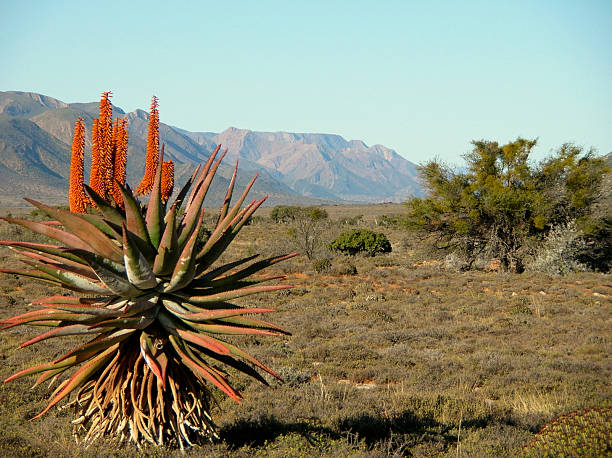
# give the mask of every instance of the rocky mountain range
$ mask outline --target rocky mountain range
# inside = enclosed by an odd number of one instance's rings
[[[259,132],[231,127],[222,132],[193,132],[160,123],[160,142],[165,144],[166,156],[174,159],[177,186],[184,182],[196,163],[204,162],[218,143],[228,150],[228,155],[219,171],[220,178],[211,190],[212,204],[220,201],[235,160],[239,160],[239,185],[245,185],[256,171],[260,176],[253,190],[253,198],[269,193],[269,204],[314,204],[318,203],[402,201],[412,195],[421,195],[416,179],[416,166],[392,150],[381,145],[368,146],[360,140],[347,141],[339,135],[278,132]],[[74,123],[77,117],[84,117],[89,136],[93,118],[98,116],[98,103],[66,103],[44,95],[28,92],[0,91],[0,205],[20,205],[22,196],[36,196],[50,203],[65,203]],[[142,110],[127,113],[115,106],[113,116],[127,117],[129,134],[128,163],[128,182],[137,184],[143,175],[147,133],[148,113]],[[86,156],[92,140],[87,137]]]

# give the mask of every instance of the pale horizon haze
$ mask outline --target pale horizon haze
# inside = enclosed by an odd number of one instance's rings
[[[152,95],[159,96],[161,121],[187,130],[220,132],[231,126],[250,130],[327,133],[390,147],[415,164],[434,157],[460,165],[461,155],[470,150],[470,140],[487,139],[506,143],[520,136],[540,139],[535,158],[541,158],[567,141],[604,153],[612,152],[612,1],[416,1],[202,2],[111,1],[99,2],[1,0],[0,4],[1,54],[0,89],[42,93],[69,103],[98,101],[101,91],[113,91],[112,102],[125,110],[148,109]]]

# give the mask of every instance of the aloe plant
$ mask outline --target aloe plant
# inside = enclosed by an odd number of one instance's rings
[[[273,324],[254,317],[274,310],[267,308],[243,308],[231,303],[233,299],[251,294],[290,288],[290,285],[265,285],[261,283],[282,277],[251,277],[256,273],[297,253],[255,261],[255,255],[221,265],[217,261],[264,199],[256,200],[241,208],[256,178],[250,182],[240,197],[230,206],[237,173],[236,166],[215,226],[204,241],[202,205],[212,180],[225,154],[217,147],[203,166],[198,167],[172,203],[162,200],[163,146],[158,158],[153,187],[146,206],[142,206],[128,186],[115,181],[121,192],[122,206],[115,202],[112,194],[102,197],[85,185],[88,194],[98,213],[76,213],[55,208],[30,199],[25,199],[55,221],[44,223],[7,217],[3,219],[59,241],[58,245],[17,241],[0,241],[18,252],[29,269],[1,269],[5,273],[27,276],[63,287],[79,295],[46,297],[32,302],[36,309],[2,321],[4,329],[20,325],[31,325],[49,329],[23,343],[21,348],[64,336],[85,335],[83,343],[55,360],[21,370],[7,378],[5,382],[31,375],[38,375],[35,386],[50,380],[58,383],[46,408],[33,418],[38,418],[63,401],[76,408],[75,433],[85,444],[104,436],[110,436],[138,444],[173,445],[180,448],[217,437],[210,411],[212,386],[239,403],[244,398],[230,383],[223,367],[227,366],[267,384],[259,369],[279,379],[274,371],[235,345],[223,340],[225,336],[256,334],[273,336],[290,333]]]

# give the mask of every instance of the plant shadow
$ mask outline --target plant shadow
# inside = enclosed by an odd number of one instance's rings
[[[405,442],[415,443],[426,441],[442,442],[449,447],[457,442],[456,424],[443,424],[430,417],[423,417],[417,416],[411,411],[407,410],[389,419],[367,414],[360,414],[339,419],[332,426],[324,426],[319,419],[301,419],[296,421],[286,422],[269,415],[249,420],[239,420],[222,428],[220,432],[221,439],[230,449],[234,450],[245,446],[254,447],[259,447],[271,442],[281,436],[293,433],[300,435],[312,445],[320,443],[322,438],[335,440],[352,436],[364,442],[368,448],[385,441],[400,438]],[[462,421],[462,429],[467,430],[484,428],[494,419],[490,418],[479,418]]]

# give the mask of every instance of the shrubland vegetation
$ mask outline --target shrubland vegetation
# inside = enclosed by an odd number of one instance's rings
[[[572,271],[561,277],[535,272],[529,276],[478,268],[457,273],[444,267],[444,252],[432,251],[402,225],[380,226],[381,216],[399,220],[404,210],[401,205],[325,207],[331,227],[322,239],[325,244],[347,230],[365,228],[386,234],[394,251],[376,256],[349,256],[327,252],[320,258],[330,262],[321,274],[304,255],[270,267],[269,275],[286,275],[294,289],[238,300],[241,306],[277,308],[274,321],[294,334],[278,339],[247,338],[244,349],[276,370],[285,381],[267,388],[231,372],[247,401],[238,406],[216,391],[212,414],[219,426],[220,442],[187,450],[187,456],[444,456],[518,456],[543,425],[560,415],[582,408],[612,409],[609,324],[612,288],[608,274]],[[73,443],[66,410],[53,410],[37,421],[27,421],[45,406],[46,387],[29,390],[30,382],[17,380],[0,388],[0,455],[41,456],[51,455],[94,456],[179,456],[178,452],[122,448],[102,442],[83,451]],[[219,262],[229,262],[252,255],[255,247],[265,257],[287,252],[287,225],[273,222],[269,217],[270,209],[261,209],[261,217],[245,227]],[[15,347],[33,334],[17,328],[0,333],[3,378],[28,365],[31,358],[43,362],[66,350],[55,342],[24,354]],[[57,294],[57,288],[33,281],[7,276],[0,278],[0,317],[33,309],[26,304],[37,296]],[[0,222],[1,238],[30,238],[29,232]],[[13,253],[2,249],[0,263],[6,266],[15,263]],[[354,226],[334,224],[352,215],[363,215]]]
[[[520,181],[473,178],[483,187],[470,198],[469,170],[461,174],[427,163],[423,173],[442,171],[432,183],[439,183],[441,194],[402,205],[335,206],[320,208],[278,207],[261,210],[260,217],[246,224],[218,261],[221,265],[259,253],[268,258],[295,248],[311,253],[269,267],[269,275],[285,275],[294,288],[236,300],[239,306],[277,309],[276,322],[294,334],[274,340],[255,335],[243,340],[244,350],[273,367],[285,381],[281,384],[264,374],[272,390],[228,368],[246,402],[236,405],[216,391],[211,412],[219,427],[220,441],[187,449],[186,456],[544,456],[581,451],[585,457],[611,454],[612,371],[610,330],[612,283],[605,269],[605,235],[610,216],[603,185],[591,188],[583,183],[591,179],[600,184],[608,179],[601,161],[565,146],[566,162],[550,160],[535,167],[525,163],[520,176],[536,175],[549,166],[547,175],[562,188],[554,198],[566,203],[560,206],[535,199],[536,185],[523,189]],[[26,456],[64,455],[79,456],[178,456],[178,451],[126,448],[103,442],[84,451],[75,446],[64,423],[65,410],[51,410],[45,418],[28,422],[42,408],[45,390],[40,387],[30,391],[22,380],[0,387],[0,454]],[[40,295],[59,294],[56,287],[17,277],[0,277],[0,318],[33,309],[27,303]],[[16,327],[0,334],[1,373],[4,377],[27,366],[31,357],[41,362],[58,356],[63,348],[54,342],[24,356],[15,346],[32,335]],[[342,254],[326,247],[345,233],[362,234],[381,233],[393,249],[387,252]],[[481,142],[477,162],[488,156],[492,170],[504,163],[499,154],[513,156],[515,166],[534,145],[519,139],[507,148]],[[45,239],[0,222],[0,238]],[[472,218],[462,202],[464,193],[468,202],[480,200],[482,219]],[[561,174],[586,187],[590,192],[567,193]],[[495,204],[522,211],[526,221],[514,220],[512,212],[495,215]],[[15,255],[3,249],[0,253],[0,265],[13,266]],[[480,226],[486,218],[498,232],[489,240]],[[555,207],[554,213],[533,213],[532,204]],[[502,238],[509,230],[518,244],[502,248]],[[564,219],[565,206],[577,204],[578,212]],[[533,270],[529,275],[519,274],[521,264]],[[479,243],[469,243],[468,234],[477,234]],[[426,235],[424,221],[433,229],[443,229]],[[203,223],[214,228],[215,217]],[[590,264],[584,254],[600,261]]]

